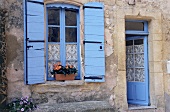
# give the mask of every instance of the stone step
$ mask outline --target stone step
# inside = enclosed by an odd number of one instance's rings
[[[115,110],[108,102],[104,101],[85,101],[83,102],[76,102],[64,103],[48,104],[44,104],[38,105],[39,107],[39,109],[34,112],[115,112]]]

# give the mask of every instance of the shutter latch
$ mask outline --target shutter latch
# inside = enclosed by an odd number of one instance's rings
[[[84,75],[84,79],[101,79],[102,81],[103,78],[99,76],[93,76],[85,77]]]
[[[33,46],[27,46],[28,49],[32,47],[33,49]]]

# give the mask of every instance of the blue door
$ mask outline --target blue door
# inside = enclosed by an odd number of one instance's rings
[[[129,104],[145,105],[149,105],[149,96],[148,73],[148,62],[147,45],[147,36],[127,36],[126,39],[126,68],[127,86],[127,99]]]

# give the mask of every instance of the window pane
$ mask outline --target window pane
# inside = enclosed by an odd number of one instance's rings
[[[142,45],[143,43],[143,39],[137,39],[139,40],[134,40],[134,45]]]
[[[131,30],[144,31],[144,23],[142,22],[126,22],[125,25],[125,30]]]
[[[66,42],[77,42],[77,28],[66,28]]]
[[[136,81],[140,82],[144,82],[145,80],[145,76],[144,69],[142,68],[136,68],[135,71],[135,81],[138,82]]]
[[[143,39],[138,39],[140,40],[134,40],[134,52],[137,53],[143,53],[144,52],[144,48]]]
[[[48,9],[48,24],[51,25],[60,25],[60,15],[59,17],[60,13],[60,10],[58,9]]]
[[[127,80],[128,81],[134,81],[135,77],[134,73],[134,69],[130,68],[128,68],[126,72]]]
[[[49,44],[48,47],[48,60],[60,60],[60,44]]]
[[[52,27],[48,28],[48,42],[60,42],[60,29],[57,27]]]
[[[76,17],[77,13],[76,10],[72,10],[66,9],[65,12],[65,20],[66,24],[65,22],[66,26],[77,26],[77,15]]]
[[[75,44],[66,44],[66,60],[77,60],[77,45]]]
[[[126,41],[126,46],[132,46],[133,44],[133,40],[130,40]]]

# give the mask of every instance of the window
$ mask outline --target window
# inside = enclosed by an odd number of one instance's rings
[[[48,48],[47,55],[47,79],[49,80],[53,80],[54,78],[54,76],[49,72],[51,72],[53,68],[53,64],[60,61],[62,64],[63,65],[65,66],[66,64],[73,65],[78,69],[78,75],[76,78],[76,79],[80,79],[80,56],[79,47],[80,39],[79,32],[80,34],[79,27],[80,23],[79,22],[79,8],[71,5],[61,5],[61,7],[58,3],[57,5],[53,4],[54,5],[48,5],[47,8],[47,41],[48,39],[47,44]]]
[[[147,21],[137,20],[126,20],[125,24],[125,28],[126,34],[132,34],[135,35],[133,34],[147,35],[148,33],[148,25]]]
[[[63,64],[61,65],[71,64],[75,66],[78,70],[78,74],[76,78],[78,81],[80,78],[81,72],[84,72],[84,80],[87,82],[105,82],[105,65],[104,42],[104,5],[99,2],[91,2],[84,4],[83,8],[84,12],[84,45],[81,45],[84,47],[84,51],[82,51],[84,55],[84,65],[84,71],[81,71],[80,56],[80,27],[79,29],[80,23],[80,11],[79,7],[73,5],[65,4],[50,4],[44,5],[43,0],[34,0],[32,1],[25,1],[24,4],[24,38],[24,65],[25,83],[30,84],[45,83],[45,74],[48,80],[54,80],[54,76],[52,76],[50,72],[53,68],[53,64],[59,61]],[[44,7],[46,7],[46,14],[44,11]],[[44,19],[46,15],[46,21]],[[46,29],[43,27],[46,26]],[[46,33],[43,31],[46,30]],[[43,38],[46,37],[46,39]]]

